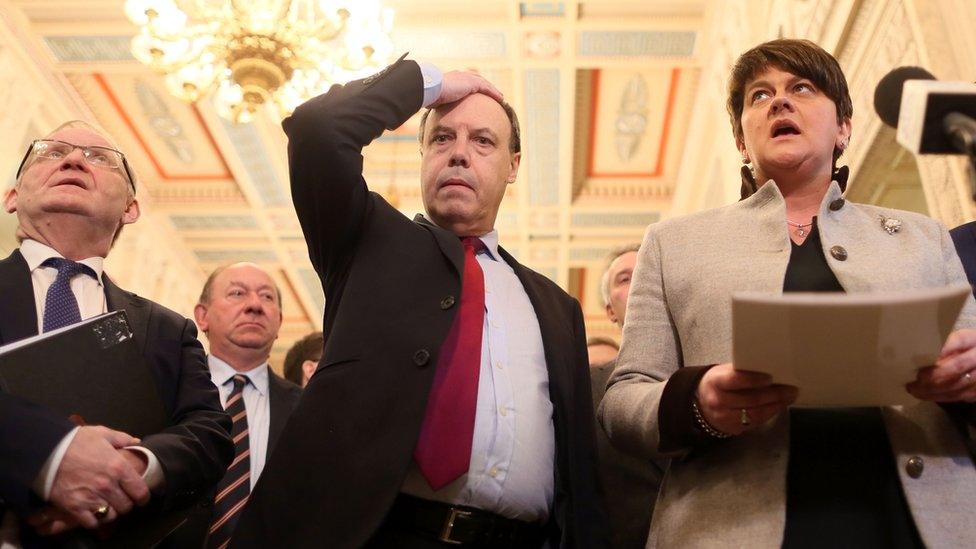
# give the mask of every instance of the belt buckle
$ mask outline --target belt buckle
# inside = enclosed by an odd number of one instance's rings
[[[450,536],[452,536],[455,520],[459,517],[470,517],[473,513],[452,507],[446,519],[440,535],[439,541],[450,544],[457,545],[463,544],[465,542],[455,540]]]

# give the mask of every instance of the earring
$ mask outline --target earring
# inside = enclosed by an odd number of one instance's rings
[[[758,190],[758,186],[755,180],[754,169],[751,165],[745,164],[740,169],[741,182],[740,193],[740,200],[743,200],[749,197]]]

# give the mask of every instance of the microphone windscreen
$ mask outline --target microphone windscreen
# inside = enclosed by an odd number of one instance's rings
[[[904,83],[908,80],[935,80],[935,76],[921,67],[908,66],[895,68],[882,78],[876,88],[874,96],[874,107],[877,114],[886,125],[897,128],[901,104]]]

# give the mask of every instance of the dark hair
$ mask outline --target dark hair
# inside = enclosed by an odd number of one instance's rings
[[[778,39],[763,43],[747,51],[738,58],[733,67],[729,78],[727,107],[730,117],[734,136],[738,142],[743,136],[741,121],[744,105],[745,85],[751,80],[767,69],[772,66],[809,80],[835,103],[839,124],[853,116],[853,106],[846,79],[838,62],[832,55],[810,40]],[[838,148],[834,149],[834,161],[838,158],[842,151]]]
[[[321,360],[324,341],[323,332],[313,332],[294,343],[291,348],[287,351],[284,361],[284,377],[288,380],[298,385],[302,385],[303,377],[302,363],[307,360]]]
[[[511,128],[509,148],[511,153],[521,153],[520,127],[516,112],[510,104],[504,101],[500,101],[499,103],[508,118]],[[426,123],[430,113],[436,108],[427,108],[422,115],[419,127],[418,140],[422,146],[424,142],[424,135]]]

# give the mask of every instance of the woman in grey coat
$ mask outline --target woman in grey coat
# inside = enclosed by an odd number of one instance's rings
[[[743,199],[736,204],[652,225],[647,231],[634,275],[618,365],[600,409],[600,418],[615,446],[649,458],[673,457],[655,509],[647,547],[976,547],[976,529],[971,528],[971,506],[976,500],[976,476],[971,453],[976,412],[976,305],[970,297],[936,364],[921,370],[906,390],[921,401],[918,405],[879,408],[789,409],[798,389],[772,383],[767,375],[732,369],[731,295],[738,291],[824,291],[862,293],[965,284],[967,279],[944,226],[919,214],[847,202],[842,196],[847,168],[836,169],[836,161],[850,142],[852,107],[846,80],[836,60],[813,42],[779,39],[758,46],[739,57],[730,78],[728,105],[736,144],[743,157]]]

